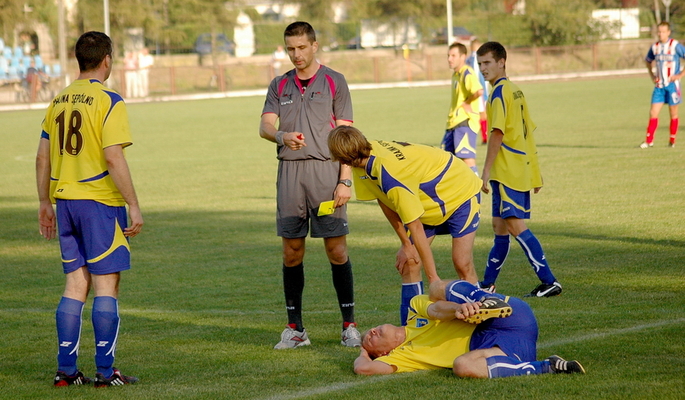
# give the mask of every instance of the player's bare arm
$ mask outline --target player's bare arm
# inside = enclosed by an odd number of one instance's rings
[[[372,360],[369,356],[367,351],[362,347],[360,351],[360,354],[357,358],[354,363],[354,373],[361,375],[378,375],[391,374],[396,371],[396,367],[390,365],[379,361]]]
[[[260,137],[280,145],[284,145],[295,151],[300,149],[306,146],[304,133],[299,132],[289,132],[279,131],[276,127],[276,123],[278,120],[278,116],[273,113],[266,113],[262,115],[260,126]]]
[[[56,219],[54,210],[49,196],[51,167],[49,153],[49,140],[45,139],[40,139],[36,160],[36,176],[39,201],[39,232],[45,239],[49,240],[55,238],[56,234]]]
[[[482,185],[481,189],[486,195],[490,191],[489,186],[488,188],[490,171],[499,152],[502,144],[504,133],[499,129],[495,128],[490,132],[490,137],[488,141],[488,146],[484,165],[481,177],[482,179]]]
[[[653,70],[653,62],[647,61],[645,61],[646,66],[648,71],[648,73],[653,84],[654,83],[658,83],[658,78],[654,75]]]
[[[439,300],[429,305],[427,311],[429,317],[435,319],[444,321],[448,320],[457,319],[462,320],[474,315],[478,312],[480,304],[478,302],[472,303],[467,303],[459,304],[454,302]]]
[[[464,100],[464,104],[463,102],[462,107],[466,112],[473,113],[473,108],[472,110],[471,104],[484,94],[484,89],[480,89]]]
[[[424,270],[424,272],[429,283],[431,283],[440,279],[437,273],[437,269],[430,245],[430,242],[425,233],[422,222],[418,219],[406,224],[411,234],[414,245],[419,254]]]
[[[420,263],[420,257],[414,246],[408,236],[404,225],[397,213],[379,200],[378,203],[381,209],[400,240],[401,244],[397,254],[395,267],[402,276],[409,272],[409,270],[405,271],[405,267],[418,264]]]
[[[133,237],[140,233],[144,222],[142,216],[128,165],[124,156],[122,145],[114,145],[105,148],[104,153],[108,168],[109,173],[114,183],[129,207],[129,216],[131,220],[131,225],[124,229],[124,235],[128,237]]]

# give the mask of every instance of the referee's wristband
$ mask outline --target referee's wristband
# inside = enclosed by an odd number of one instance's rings
[[[277,131],[275,135],[275,140],[278,145],[282,146],[284,145],[283,138],[283,136],[288,132],[282,131]]]

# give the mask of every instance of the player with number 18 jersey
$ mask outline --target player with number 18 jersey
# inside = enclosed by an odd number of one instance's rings
[[[47,111],[42,126],[41,137],[50,140],[51,165],[50,192],[53,203],[55,199],[74,200],[92,200],[110,206],[126,206],[124,199],[109,175],[107,164],[102,154],[104,148],[115,145],[126,147],[132,144],[126,107],[122,97],[96,80],[84,80],[75,81],[54,98]]]

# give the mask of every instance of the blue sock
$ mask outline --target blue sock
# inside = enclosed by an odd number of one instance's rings
[[[557,280],[552,273],[547,262],[541,245],[539,241],[529,229],[527,229],[518,236],[516,238],[526,255],[530,263],[541,282],[547,284],[551,284]]]
[[[486,358],[489,378],[500,378],[525,375],[534,375],[547,373],[551,372],[550,364],[549,361],[541,361],[523,362],[516,358],[505,356],[494,356]]]
[[[115,298],[106,296],[94,297],[92,317],[96,347],[95,361],[97,372],[102,374],[106,378],[110,378],[113,373],[112,365],[113,366],[118,335],[119,327],[118,304]]]
[[[400,322],[401,326],[405,326],[407,323],[408,311],[410,306],[410,302],[413,297],[417,295],[423,294],[423,283],[421,280],[420,282],[406,283],[402,284],[401,296],[400,315]]]
[[[72,377],[77,371],[77,362],[80,339],[82,320],[82,312],[84,303],[80,301],[66,297],[62,297],[56,311],[56,323],[58,342],[58,354],[57,358],[58,364],[58,370],[63,372]]]
[[[445,299],[448,301],[455,302],[460,304],[467,303],[472,303],[478,301],[482,301],[489,293],[466,281],[460,280],[451,281],[446,287],[445,292]]]
[[[474,172],[476,176],[479,176],[478,169],[478,167],[476,166],[471,166],[470,169]]]
[[[484,274],[484,278],[481,286],[486,287],[494,284],[503,265],[507,257],[510,246],[510,238],[508,234],[506,235],[495,235],[493,246],[489,254]]]

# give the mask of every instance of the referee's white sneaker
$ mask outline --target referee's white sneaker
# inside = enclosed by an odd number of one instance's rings
[[[294,348],[302,346],[310,345],[311,343],[306,332],[306,329],[303,328],[301,332],[294,329],[287,325],[281,335],[281,341],[274,346],[274,349],[287,349]]]
[[[341,336],[341,344],[347,347],[361,347],[361,336],[360,332],[356,329],[356,323],[351,323],[348,327],[343,330]]]

